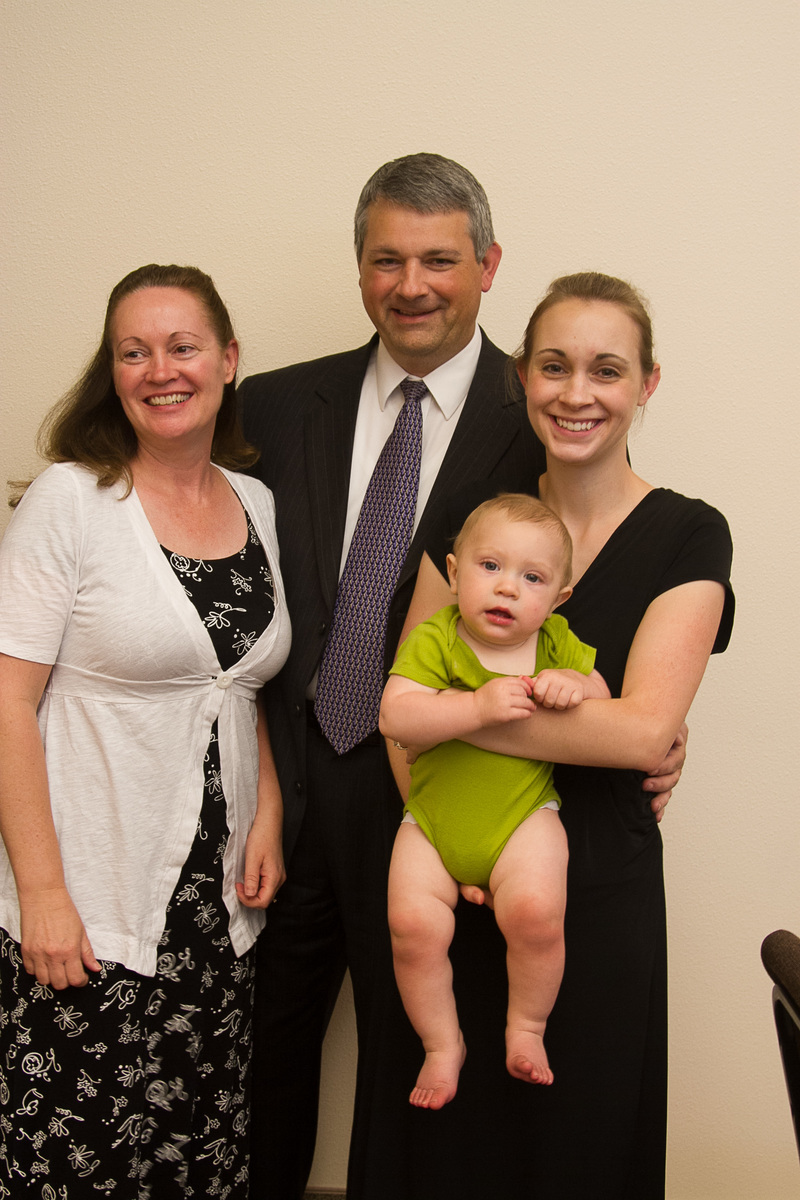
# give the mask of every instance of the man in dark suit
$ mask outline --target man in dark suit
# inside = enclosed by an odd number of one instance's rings
[[[338,753],[320,728],[311,703],[337,600],[337,589],[371,475],[404,402],[400,384],[407,378],[424,381],[422,451],[413,536],[390,599],[383,654],[386,668],[392,661],[429,530],[447,493],[470,481],[536,479],[543,467],[542,451],[527,422],[519,393],[505,381],[506,356],[476,326],[481,295],[491,287],[501,256],[484,190],[465,168],[436,154],[417,154],[386,164],[366,183],[356,212],[355,235],[362,299],[378,335],[360,349],[247,378],[240,387],[246,437],[262,450],[257,472],[275,494],[282,570],[293,629],[292,655],[267,694],[269,729],[284,796],[287,877],[259,943],[256,1005],[251,1198],[300,1200],[314,1154],[321,1042],[347,966],[353,982],[359,1042],[356,1118],[373,1084],[367,1060],[371,1032],[395,1003],[386,913],[386,882],[392,841],[403,810],[374,717],[365,737],[350,749]]]

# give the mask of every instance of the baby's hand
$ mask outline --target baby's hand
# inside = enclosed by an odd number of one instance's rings
[[[532,681],[526,676],[504,676],[492,680],[477,689],[473,695],[482,727],[528,718],[536,707],[531,698]]]
[[[563,710],[577,706],[585,699],[586,691],[585,685],[586,677],[579,672],[566,669],[546,669],[534,677],[532,694],[535,701],[543,707]]]

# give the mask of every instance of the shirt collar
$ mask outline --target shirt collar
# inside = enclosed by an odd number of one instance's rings
[[[482,334],[477,324],[473,337],[467,346],[441,366],[423,377],[430,393],[445,419],[449,420],[459,408],[466,396],[475,373],[482,345]],[[384,410],[389,399],[409,373],[396,363],[383,343],[379,339],[376,361],[376,375],[378,399],[381,410]]]

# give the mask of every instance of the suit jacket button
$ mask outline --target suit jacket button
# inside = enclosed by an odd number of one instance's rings
[[[298,796],[302,794],[302,790],[303,790],[301,782],[297,781],[295,784],[295,791]]]
[[[319,628],[319,634],[323,637],[327,632],[328,627],[326,622],[321,622]]]

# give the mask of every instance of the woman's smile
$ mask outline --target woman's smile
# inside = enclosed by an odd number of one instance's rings
[[[658,367],[645,376],[640,363],[639,332],[632,318],[618,304],[569,298],[554,305],[543,314],[537,324],[530,358],[523,371],[530,422],[549,452],[556,457],[578,453],[582,462],[612,449],[624,457],[627,435],[636,411],[645,404],[658,382]]]
[[[188,400],[191,396],[190,391],[185,393],[171,393],[164,395],[154,395],[146,398],[145,403],[151,406],[164,406],[181,404]]]
[[[552,416],[551,419],[559,428],[572,432],[584,432],[593,429],[602,423],[600,418],[588,420],[578,421],[570,420],[556,416]]]

